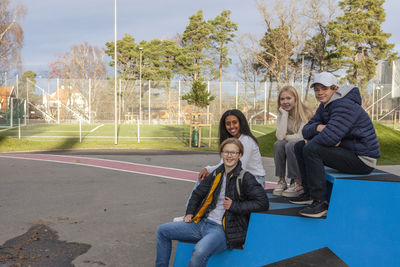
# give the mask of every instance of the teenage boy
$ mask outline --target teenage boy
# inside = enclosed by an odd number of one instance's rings
[[[309,204],[306,208],[302,209],[299,213],[304,216],[318,218],[326,215],[328,208],[328,199],[324,165],[345,173],[356,174],[368,174],[376,167],[376,161],[380,156],[378,140],[372,123],[368,115],[361,106],[361,96],[358,88],[353,86],[344,86],[339,88],[336,77],[332,73],[323,72],[315,75],[311,86],[314,90],[315,96],[320,104],[315,114],[303,128],[302,133],[305,140],[295,144],[295,152],[306,193],[290,201],[296,204]]]

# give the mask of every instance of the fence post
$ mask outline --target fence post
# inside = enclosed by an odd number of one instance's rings
[[[18,74],[16,74],[16,97],[18,100],[19,96],[19,87]]]
[[[14,127],[13,126],[13,101],[14,103],[13,99],[15,98],[10,97],[10,128]]]
[[[375,103],[375,85],[373,85],[372,96],[372,114],[371,118],[372,116],[372,121],[374,121],[374,117]]]
[[[151,120],[151,82],[149,79],[148,83],[149,83],[148,87],[149,93],[148,98],[149,96],[148,103],[148,123],[150,126]]]
[[[21,135],[20,124],[20,118],[18,118],[18,138],[21,139]]]
[[[264,125],[266,125],[267,107],[267,83],[265,80],[264,85]],[[268,115],[269,117],[269,114]]]
[[[80,144],[82,141],[82,126],[81,128],[82,123],[80,122],[82,121],[80,118],[79,122],[79,126],[80,140]]]
[[[179,79],[178,84],[178,125],[182,124],[181,123],[180,121],[181,115],[181,82]]]
[[[236,81],[236,97],[235,101],[236,99],[235,108],[238,109],[238,81]]]
[[[118,115],[119,116],[118,119],[119,125],[121,122],[121,115],[122,103],[121,86],[122,88],[121,83],[121,79],[119,79],[119,102],[118,109],[119,107],[118,112],[119,110]]]
[[[59,78],[57,78],[57,90],[56,88],[57,92],[57,122],[59,125],[60,121],[60,106],[59,91]]]
[[[25,113],[24,120],[24,126],[28,125],[27,124],[27,118],[26,114],[27,110],[27,102],[25,98],[24,103],[24,115]]]
[[[210,124],[210,119],[209,115],[210,109],[209,104],[207,107],[207,123]],[[207,84],[207,91],[209,94],[210,90],[210,81],[208,81]]]
[[[138,114],[137,127],[137,142],[140,143],[140,118],[138,117],[140,117]]]
[[[26,117],[29,123],[29,100],[28,87],[29,79],[27,79],[26,86],[26,111],[25,109],[26,113]]]
[[[91,123],[91,79],[89,79],[89,101],[88,105],[89,113],[89,123]]]

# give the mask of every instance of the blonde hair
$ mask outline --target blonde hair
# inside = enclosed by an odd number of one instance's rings
[[[298,131],[302,121],[305,125],[306,124],[312,116],[312,112],[301,100],[298,95],[297,91],[293,86],[287,85],[282,88],[279,92],[277,100],[277,106],[279,111],[280,105],[280,101],[281,95],[283,92],[287,92],[292,95],[295,99],[295,106],[294,106],[292,114],[291,114],[294,119],[295,123],[294,124],[295,130]]]
[[[220,155],[222,152],[224,147],[228,144],[232,144],[236,145],[239,150],[239,152],[242,156],[244,152],[244,148],[243,145],[239,139],[235,138],[231,137],[233,138],[228,138],[222,142],[219,148]]]

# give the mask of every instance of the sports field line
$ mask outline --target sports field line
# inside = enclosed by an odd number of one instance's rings
[[[21,136],[21,138],[44,138],[67,139],[79,138],[79,136],[58,136],[39,135],[35,136]],[[178,140],[180,138],[176,137],[140,137],[141,140],[154,139],[174,139]],[[108,136],[86,136],[83,138],[88,139],[94,139],[99,138],[108,139],[112,139],[115,137],[111,135]],[[118,139],[128,139],[132,138],[137,140],[137,136],[118,136]],[[217,140],[218,138],[211,137],[212,140]],[[184,137],[184,139],[188,139],[190,137]],[[208,140],[208,138],[204,138],[204,140]],[[13,137],[18,137],[16,136],[10,136]]]
[[[100,125],[91,130],[90,133],[94,132],[95,131],[99,128],[105,125],[103,124]]]
[[[253,129],[250,130],[259,134],[265,135],[267,134]]]
[[[78,133],[80,132],[79,130],[77,131],[61,130],[46,130],[42,132],[51,133]],[[37,132],[41,130],[39,130],[25,130],[22,132]],[[87,133],[91,131],[81,131],[82,132],[84,132]]]

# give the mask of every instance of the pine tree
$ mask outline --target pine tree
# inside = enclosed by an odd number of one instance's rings
[[[184,53],[178,59],[179,63],[186,66],[186,74],[195,80],[202,74],[204,75],[204,71],[212,66],[213,62],[206,55],[205,51],[212,48],[210,36],[212,32],[212,26],[208,22],[204,20],[203,15],[203,11],[199,10],[196,14],[192,15],[189,19],[190,21],[185,30],[182,37],[182,45],[184,49]]]
[[[227,44],[232,41],[235,36],[233,32],[238,30],[237,24],[232,22],[230,19],[231,10],[225,10],[221,12],[221,15],[217,16],[215,19],[210,21],[210,23],[213,27],[213,32],[211,36],[212,41],[215,48],[219,57],[218,63],[219,63],[218,73],[219,79],[219,111],[222,115],[222,92],[221,94],[222,86],[222,68],[230,65],[232,61],[228,56],[228,49]]]
[[[203,108],[207,107],[210,103],[212,101],[215,99],[215,96],[211,95],[211,93],[207,91],[207,84],[204,82],[202,77],[200,76],[195,80],[193,81],[191,90],[186,94],[182,96],[182,100],[187,100],[188,104],[192,105],[192,104],[199,108]]]
[[[337,53],[338,57],[332,59],[332,63],[347,68],[347,74],[346,78],[350,83],[358,85],[361,88],[365,88],[369,80],[371,80],[375,74],[376,65],[378,60],[393,60],[396,55],[393,51],[394,45],[387,42],[387,39],[392,35],[382,31],[381,25],[385,20],[385,11],[383,7],[384,0],[344,0],[338,3],[343,12],[343,16],[336,17],[336,21],[332,21],[328,24],[329,44],[333,53]]]

